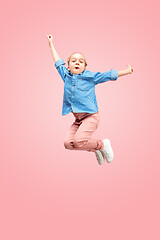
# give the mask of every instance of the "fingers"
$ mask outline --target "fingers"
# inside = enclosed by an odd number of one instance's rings
[[[47,33],[47,36],[48,40],[52,40],[53,38],[54,37],[50,34],[48,35]]]
[[[127,63],[128,68],[132,71],[130,72],[133,72],[133,68],[132,65],[128,64]]]
[[[131,74],[133,72],[133,68],[132,65],[128,64],[127,65],[129,69]]]

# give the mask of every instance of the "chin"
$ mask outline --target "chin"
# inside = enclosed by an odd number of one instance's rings
[[[72,73],[74,74],[80,74],[81,72],[76,71],[74,72]]]

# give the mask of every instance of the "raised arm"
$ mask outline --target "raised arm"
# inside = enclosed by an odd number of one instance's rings
[[[50,33],[48,36],[47,34],[47,37],[51,51],[53,58],[54,62],[55,62],[60,59],[61,59],[58,54],[53,44],[53,40],[52,42],[53,38],[53,37]]]
[[[128,74],[130,74],[134,71],[133,70],[132,66],[128,64],[128,68],[127,69],[118,71],[118,77],[121,76]]]

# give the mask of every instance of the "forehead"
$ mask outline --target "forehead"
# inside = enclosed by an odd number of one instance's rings
[[[84,61],[84,58],[81,54],[77,53],[76,53],[72,55],[71,58],[72,60],[74,58],[79,59],[83,59]]]

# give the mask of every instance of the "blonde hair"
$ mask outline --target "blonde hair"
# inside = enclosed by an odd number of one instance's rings
[[[86,68],[87,64],[86,60],[83,55],[79,52],[75,52],[71,54],[67,60],[68,65],[69,67],[69,63],[72,56],[73,55],[77,53],[81,54],[83,57],[85,62],[85,66]]]

